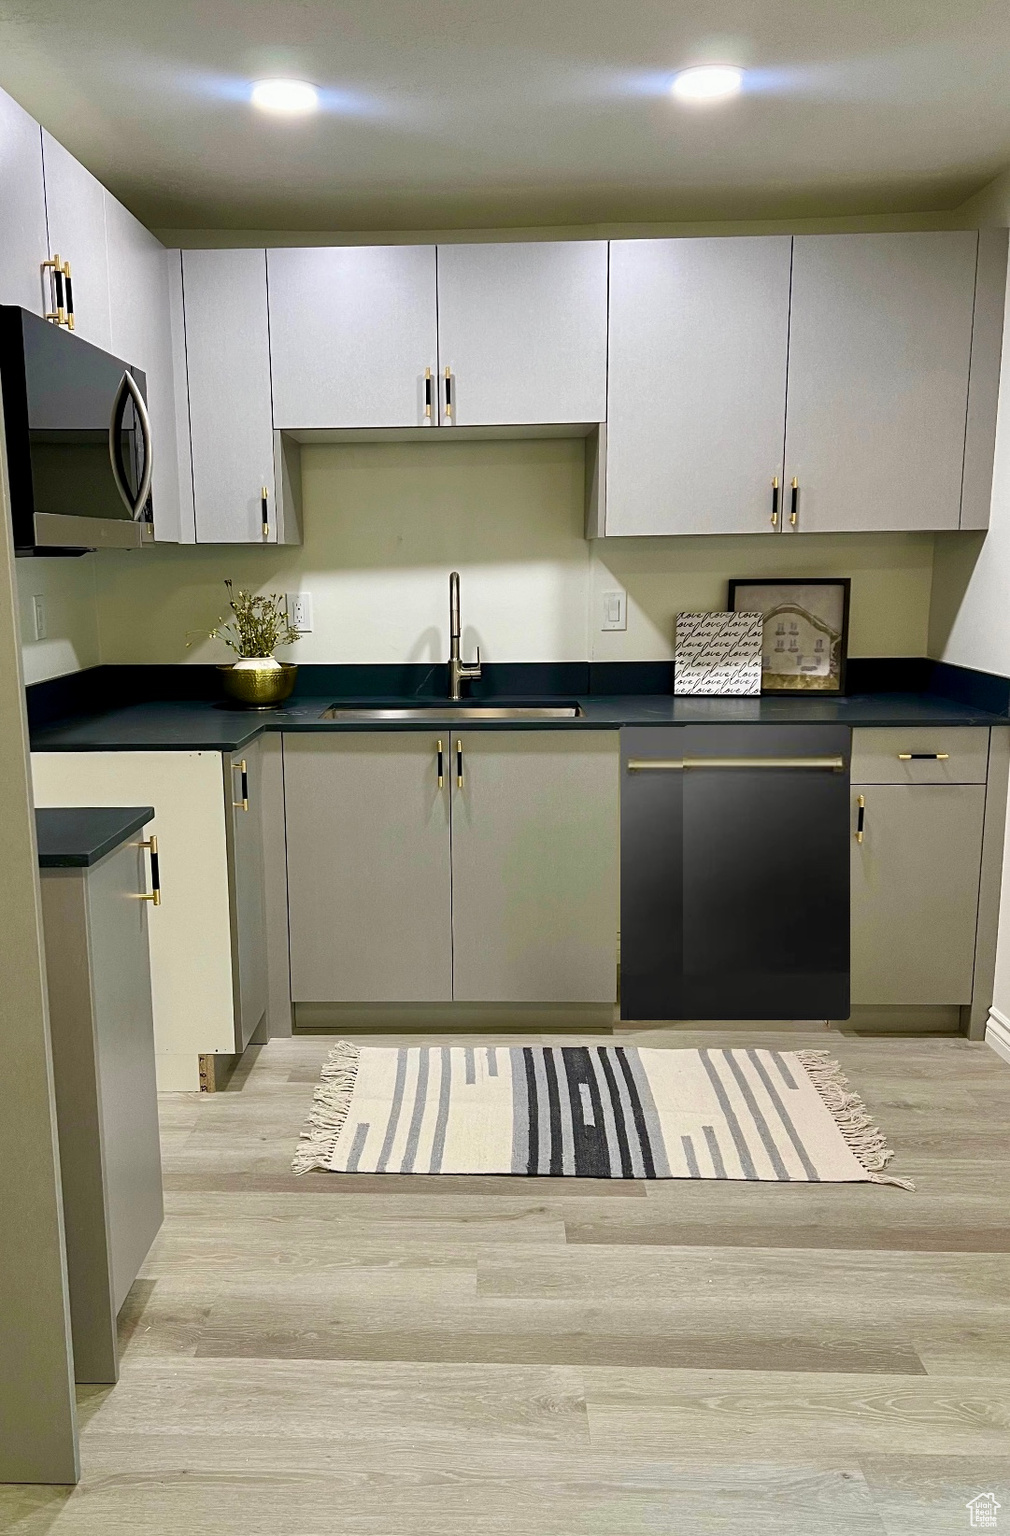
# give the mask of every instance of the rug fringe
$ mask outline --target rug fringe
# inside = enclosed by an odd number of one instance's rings
[[[312,1108],[292,1164],[294,1174],[301,1174],[314,1169],[326,1170],[349,1111],[357,1076],[360,1048],[348,1041],[340,1041],[331,1050],[322,1068],[322,1081],[314,1091]]]
[[[802,1050],[794,1053],[834,1120],[849,1149],[863,1168],[870,1182],[892,1185],[913,1192],[916,1186],[911,1181],[888,1174],[884,1171],[893,1154],[880,1130],[876,1127],[860,1096],[848,1090],[849,1081],[838,1062],[826,1050]]]

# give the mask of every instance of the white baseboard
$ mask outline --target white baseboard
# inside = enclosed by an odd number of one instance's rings
[[[985,1036],[985,1042],[1010,1065],[1010,1021],[994,1007],[990,1009]]]

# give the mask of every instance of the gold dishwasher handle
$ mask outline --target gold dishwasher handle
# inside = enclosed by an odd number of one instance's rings
[[[845,759],[840,756],[806,757],[737,757],[675,758],[629,758],[626,765],[628,772],[653,771],[684,771],[702,769],[770,769],[815,770],[843,772],[845,768]]]

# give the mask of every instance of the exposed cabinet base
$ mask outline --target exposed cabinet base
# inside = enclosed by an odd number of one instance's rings
[[[608,1003],[573,1004],[559,1003],[491,1003],[445,1002],[441,1003],[297,1003],[293,1005],[294,1033],[389,1032],[435,1031],[488,1032],[499,1034],[570,1030],[584,1032],[612,1029],[618,1021],[616,1005]]]

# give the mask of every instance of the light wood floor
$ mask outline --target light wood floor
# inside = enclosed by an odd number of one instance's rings
[[[747,1035],[760,1043],[832,1047],[897,1151],[893,1170],[917,1180],[916,1194],[885,1187],[310,1175],[295,1180],[288,1166],[329,1038],[271,1042],[217,1096],[172,1096],[163,1101],[167,1222],[122,1316],[123,1372],[117,1388],[81,1388],[83,1482],[77,1490],[0,1489],[0,1531],[30,1536],[314,1536],[765,1536],[921,1536],[968,1531],[967,1500],[992,1490],[1010,1524],[1010,1068],[985,1047],[958,1039],[863,1039],[812,1031]],[[664,1029],[625,1036],[647,1045],[718,1043],[722,1036]]]

